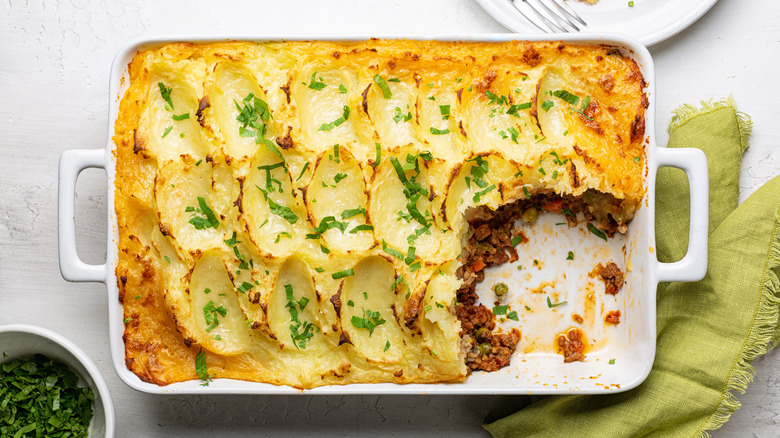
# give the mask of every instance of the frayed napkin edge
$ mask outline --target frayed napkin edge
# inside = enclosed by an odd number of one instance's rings
[[[671,120],[669,124],[668,131],[670,133],[679,128],[693,119],[700,116],[710,114],[718,110],[726,108],[731,109],[734,113],[738,128],[740,148],[743,154],[748,147],[749,143],[749,139],[752,133],[753,123],[748,115],[737,110],[733,96],[729,95],[727,98],[716,101],[701,101],[701,109],[692,104],[683,104],[673,111]]]
[[[767,353],[777,346],[780,339],[780,278],[776,272],[780,272],[780,208],[775,214],[774,226],[765,264],[761,285],[761,293],[754,314],[752,329],[748,335],[738,358],[729,374],[721,399],[713,413],[707,418],[694,436],[696,438],[710,438],[709,431],[717,429],[727,422],[732,414],[742,407],[735,393],[744,394],[749,383],[753,381],[755,374],[755,370],[752,363],[755,359]]]

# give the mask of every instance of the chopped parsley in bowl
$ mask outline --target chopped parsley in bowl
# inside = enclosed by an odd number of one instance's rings
[[[106,384],[96,367],[84,352],[62,336],[45,329],[28,325],[9,325],[0,327],[0,436],[22,437],[31,436],[64,437],[113,437],[115,425],[113,405]]]

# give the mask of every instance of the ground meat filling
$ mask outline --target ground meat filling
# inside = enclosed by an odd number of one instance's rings
[[[583,338],[582,332],[577,328],[573,328],[566,333],[559,335],[557,341],[559,352],[563,354],[565,363],[570,363],[576,361],[583,361],[586,357],[584,354],[585,345],[582,340]]]
[[[477,302],[476,285],[485,279],[484,268],[518,260],[518,255],[511,239],[520,235],[519,243],[526,239],[522,232],[513,232],[513,224],[520,219],[526,222],[534,222],[540,212],[545,211],[564,214],[570,226],[577,225],[577,218],[579,214],[589,221],[596,220],[598,227],[611,237],[621,226],[609,215],[598,215],[593,213],[589,199],[596,195],[587,192],[580,197],[562,196],[552,193],[539,193],[503,206],[494,211],[483,206],[469,214],[470,235],[461,255],[462,265],[456,273],[464,282],[456,294],[458,303],[456,314],[462,325],[461,335],[463,348],[466,352],[466,363],[470,370],[494,371],[508,365],[521,336],[517,329],[505,334],[492,333],[496,326],[495,317],[491,310]],[[584,346],[578,339],[564,342],[568,347],[563,349],[566,362],[585,359],[582,353]],[[618,209],[620,201],[612,199],[613,206]]]
[[[614,262],[610,262],[602,269],[600,275],[605,283],[605,293],[614,295],[618,293],[624,282],[625,276],[623,272],[618,267]]]
[[[620,322],[621,313],[619,309],[615,311],[609,311],[606,317],[605,318],[605,322],[616,325],[618,325]]]

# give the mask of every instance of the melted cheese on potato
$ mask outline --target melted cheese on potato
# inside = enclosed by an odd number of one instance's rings
[[[452,382],[467,378],[458,321],[454,314],[462,242],[468,232],[467,211],[481,205],[492,209],[539,191],[577,197],[591,191],[616,199],[605,213],[624,226],[644,196],[644,82],[636,63],[609,47],[526,42],[474,43],[372,40],[352,43],[302,42],[171,44],[138,52],[129,67],[130,81],[116,124],[116,211],[119,231],[117,276],[127,319],[125,342],[128,367],[142,379],[162,385],[196,378],[195,355],[204,351],[209,375],[309,388],[322,385],[364,382]]]

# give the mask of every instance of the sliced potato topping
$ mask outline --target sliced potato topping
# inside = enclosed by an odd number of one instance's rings
[[[598,226],[614,224],[623,231],[644,195],[644,82],[637,64],[614,48],[546,42],[466,43],[373,40],[365,42],[298,42],[174,44],[139,51],[129,67],[130,79],[115,126],[119,285],[126,313],[143,322],[125,326],[127,363],[142,379],[160,384],[216,376],[308,388],[331,384],[384,382],[415,383],[460,381],[468,375],[456,311],[463,242],[467,241],[470,215],[543,193],[583,199]]]

